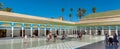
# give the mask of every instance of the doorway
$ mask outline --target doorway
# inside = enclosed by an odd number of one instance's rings
[[[22,38],[22,30],[20,30],[20,35]],[[23,36],[25,36],[25,30],[23,30]]]
[[[0,29],[0,38],[6,37],[6,29]]]
[[[38,36],[38,30],[35,30],[33,34],[33,35]]]
[[[46,30],[46,35],[48,35],[50,31],[48,30]]]

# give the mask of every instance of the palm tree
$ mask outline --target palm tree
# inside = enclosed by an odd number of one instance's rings
[[[64,14],[65,9],[63,8],[61,10]]]
[[[77,16],[78,16],[80,20],[82,16],[82,8],[78,8],[77,12]]]
[[[62,19],[64,14],[65,9],[63,8],[61,9],[62,13]]]
[[[93,13],[96,13],[96,7],[93,7],[92,10]]]
[[[72,20],[72,14],[73,8],[70,8],[70,12],[72,13],[69,14],[70,20],[71,22]]]
[[[12,11],[12,9],[7,7],[6,9],[5,7],[3,11],[10,12]]]
[[[83,17],[86,12],[86,9],[82,9],[82,13],[83,13],[82,15]]]
[[[78,8],[77,13],[77,17],[78,15],[79,19],[83,18],[81,17],[84,16],[86,12],[86,9]]]
[[[12,10],[13,9],[6,7],[8,8],[3,8],[3,4],[1,2],[0,5],[0,11],[4,11],[11,12]]]
[[[72,20],[72,14],[71,13],[69,14],[70,20],[71,22]]]

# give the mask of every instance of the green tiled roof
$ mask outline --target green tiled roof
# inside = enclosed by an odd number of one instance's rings
[[[120,10],[115,10],[111,11],[107,11],[105,12],[93,13],[88,15],[83,18],[84,19],[94,18],[103,17],[115,15],[120,15]]]

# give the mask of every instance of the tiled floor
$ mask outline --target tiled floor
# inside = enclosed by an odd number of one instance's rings
[[[104,41],[102,41],[92,44],[81,47],[75,48],[78,49],[120,49],[120,43],[117,44],[119,45],[112,45],[114,46],[110,45],[106,45]],[[120,37],[118,38],[119,40],[120,42]]]
[[[26,44],[24,44],[24,40],[22,39],[14,39],[4,40],[0,40],[0,49],[75,49],[76,48],[85,46],[91,44],[104,40],[104,36],[96,36],[84,35],[82,39],[82,40],[77,39],[73,36],[72,35],[68,37],[68,38],[63,41],[59,40],[61,39],[59,37],[56,42],[48,42],[50,43],[46,42],[46,38],[45,37],[39,38],[32,39],[34,38],[32,38],[28,39],[28,43]]]

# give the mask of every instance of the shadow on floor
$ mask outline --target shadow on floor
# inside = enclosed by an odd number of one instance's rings
[[[110,46],[106,45],[105,48],[106,49],[118,49],[120,47],[118,46]]]
[[[74,48],[77,49],[120,49],[120,36],[118,39],[119,42],[118,45],[112,45],[114,46],[110,45],[106,45],[104,41],[102,41],[88,45],[82,47]]]

